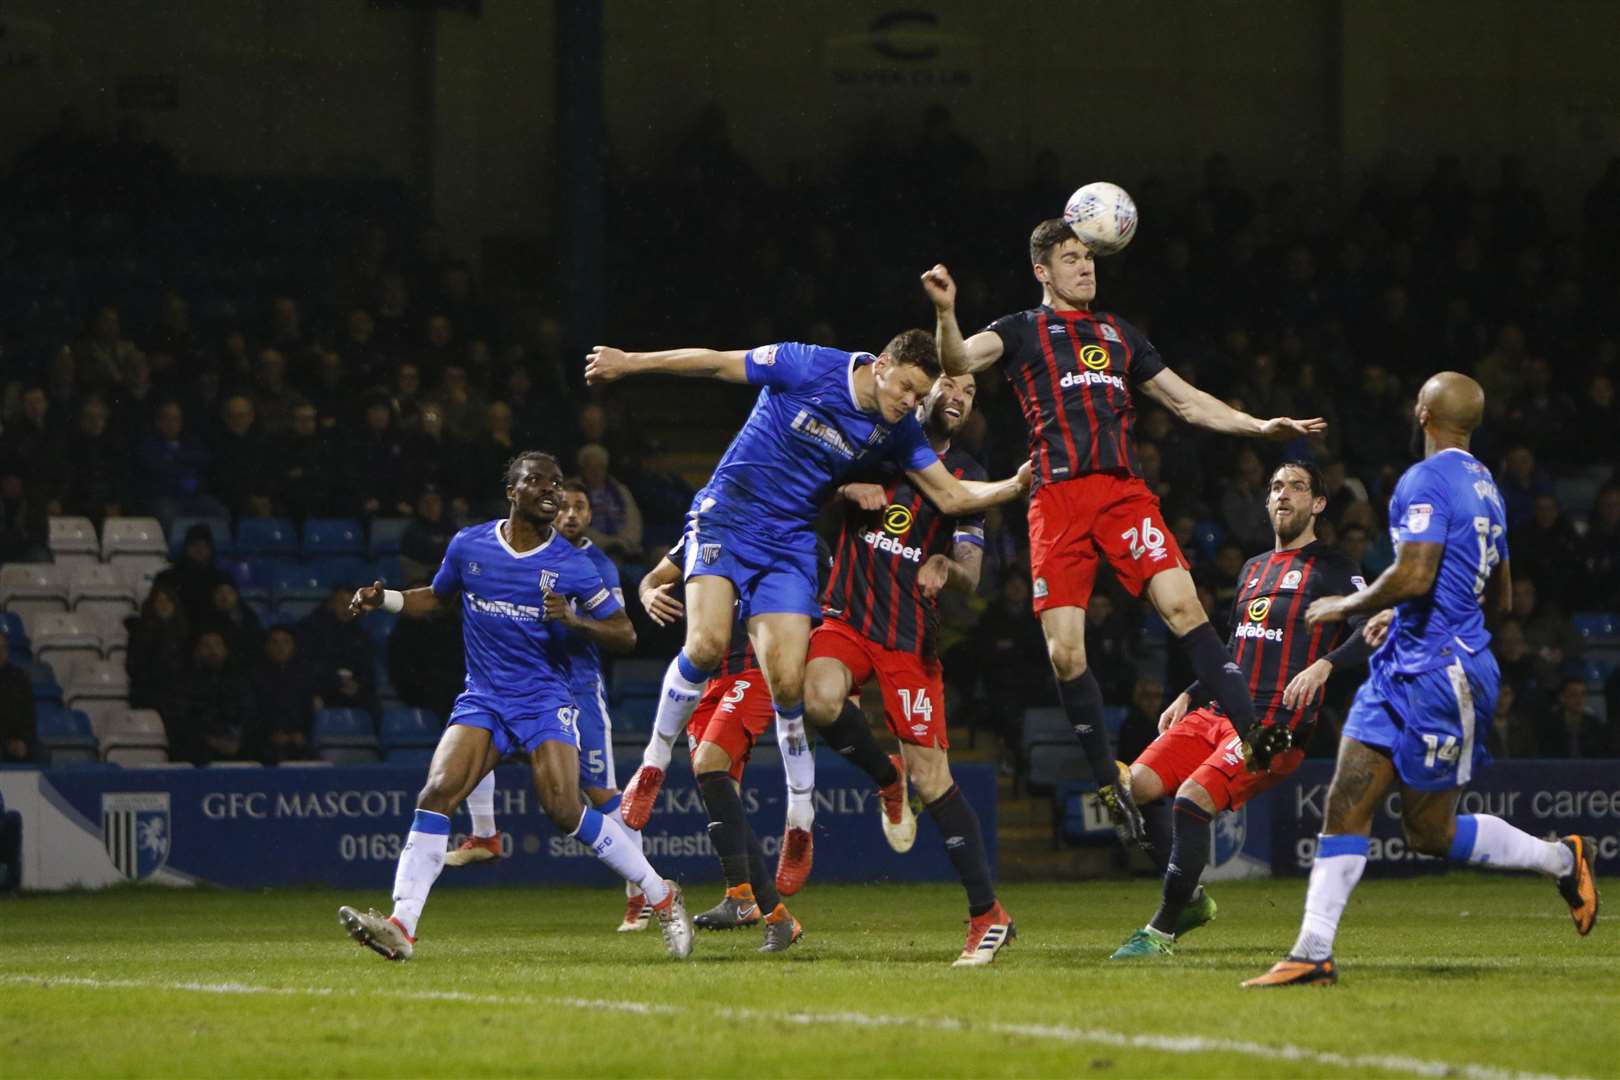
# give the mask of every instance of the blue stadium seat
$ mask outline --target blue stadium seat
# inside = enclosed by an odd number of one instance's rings
[[[47,752],[52,766],[80,763],[87,764],[99,761],[99,745],[88,717],[83,711],[65,709],[58,705],[42,703],[37,713],[36,731],[39,742]]]
[[[170,560],[178,559],[184,547],[184,539],[187,531],[194,525],[200,524],[208,526],[213,540],[216,556],[224,556],[233,553],[234,548],[229,519],[222,517],[177,517],[172,524],[168,540]]]
[[[1110,738],[1117,742],[1119,734],[1127,717],[1128,709],[1123,706],[1105,706],[1103,710],[1103,717],[1105,728]]]
[[[29,674],[35,703],[46,702],[62,703],[63,698],[62,689],[51,666],[46,663],[34,661],[26,661],[16,664]]]
[[[263,556],[296,557],[300,551],[300,540],[294,525],[289,519],[272,517],[264,518],[254,518],[244,517],[239,524],[237,539],[237,551],[245,557]]]
[[[368,553],[375,558],[395,556],[399,554],[401,541],[403,534],[413,519],[401,517],[375,518],[371,524]]]
[[[1193,541],[1202,559],[1206,560],[1213,559],[1216,552],[1225,539],[1225,529],[1219,522],[1212,520],[1202,520],[1195,523],[1194,528]]]
[[[401,706],[384,709],[381,728],[381,741],[383,746],[390,750],[403,747],[414,748],[433,748],[444,731],[444,723],[428,709]]]
[[[374,557],[369,563],[366,584],[380,579],[393,588],[402,588],[411,584],[404,581],[401,560],[398,555]]]
[[[1039,744],[1029,749],[1026,785],[1031,794],[1052,794],[1062,782],[1076,778],[1089,775],[1089,767],[1084,752],[1071,733],[1068,745],[1049,743]]]
[[[375,580],[374,569],[369,561],[360,556],[334,556],[314,559],[307,565],[326,590],[338,585],[356,587],[370,584]]]
[[[18,662],[32,660],[31,644],[20,616],[14,612],[0,612],[0,628],[7,640],[12,660]]]
[[[278,605],[285,600],[311,600],[319,602],[325,599],[329,589],[317,573],[314,567],[295,563],[279,563],[273,568],[268,585],[271,597]]]
[[[430,766],[435,752],[432,748],[404,747],[397,747],[388,750],[385,757],[385,763],[392,766],[401,766],[424,770]]]
[[[398,615],[378,609],[363,616],[358,620],[358,624],[371,642],[374,650],[379,656],[386,652],[386,643],[399,619]]]
[[[309,599],[291,598],[276,602],[271,621],[277,625],[288,625],[298,623],[321,606],[322,601]]]
[[[344,708],[316,710],[312,731],[312,744],[319,759],[337,764],[368,764],[382,760],[371,716],[362,710]]]
[[[1620,644],[1620,613],[1608,612],[1580,612],[1573,615],[1573,621],[1576,629],[1588,644]]]
[[[359,520],[346,518],[312,518],[305,521],[303,531],[302,550],[306,558],[347,555],[360,556],[366,554],[366,538],[364,528]]]

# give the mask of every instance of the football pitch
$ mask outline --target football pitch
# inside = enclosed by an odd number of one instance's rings
[[[1620,925],[1604,922],[1580,940],[1552,886],[1542,880],[1457,873],[1444,878],[1364,882],[1354,896],[1338,941],[1342,983],[1330,988],[1242,992],[1237,983],[1266,969],[1294,940],[1305,884],[1299,880],[1215,884],[1219,919],[1186,938],[1173,960],[1108,962],[1107,954],[1153,911],[1154,882],[1009,886],[1001,892],[1021,935],[990,969],[952,970],[963,936],[960,890],[945,886],[810,886],[793,905],[808,934],[786,955],[757,956],[758,931],[701,934],[690,962],[668,960],[657,932],[614,934],[623,899],[611,891],[575,889],[439,889],[427,907],[415,959],[390,964],[344,937],[334,914],[339,903],[385,906],[386,896],[288,889],[254,894],[133,888],[94,894],[31,896],[0,902],[0,1077],[65,1076],[1077,1076],[1620,1076]],[[717,885],[690,889],[694,912],[717,899]]]

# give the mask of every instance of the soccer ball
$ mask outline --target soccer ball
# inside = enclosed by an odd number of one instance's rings
[[[1129,244],[1136,230],[1138,219],[1134,202],[1127,192],[1113,183],[1098,181],[1082,186],[1071,195],[1064,209],[1063,220],[1094,256],[1115,255]]]

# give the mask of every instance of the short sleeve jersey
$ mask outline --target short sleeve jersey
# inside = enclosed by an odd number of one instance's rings
[[[601,658],[597,646],[582,634],[569,633],[567,639],[572,674],[571,683],[573,690],[595,692],[601,677]],[[623,608],[623,591],[620,586],[618,566],[602,550],[587,538],[575,548],[587,557],[611,592],[619,607]]]
[[[997,319],[986,329],[998,335],[1003,345],[1001,366],[1027,422],[1034,485],[1059,482],[1086,474],[1102,472],[1142,475],[1131,437],[1135,414],[1132,389],[1167,368],[1156,348],[1138,329],[1119,317],[1105,312],[1059,311],[1044,305]]]
[[[1450,448],[1410,467],[1398,481],[1389,508],[1393,543],[1436,543],[1445,545],[1434,583],[1428,593],[1397,605],[1392,632],[1371,661],[1399,674],[1416,674],[1447,665],[1460,651],[1472,655],[1486,649],[1490,640],[1480,602],[1495,567],[1508,556],[1505,505],[1488,468],[1466,451]]]
[[[572,632],[544,617],[544,591],[565,596],[583,614],[601,620],[618,613],[623,607],[590,558],[555,532],[535,549],[521,553],[513,551],[501,530],[505,521],[493,521],[463,529],[452,538],[431,588],[443,600],[459,590],[462,599],[467,691],[500,698],[516,711],[573,699]]]
[[[981,513],[954,519],[941,513],[892,466],[873,478],[885,488],[886,506],[877,512],[847,506],[835,553],[833,569],[824,592],[823,611],[827,617],[840,619],[875,643],[889,649],[935,656],[937,648],[939,616],[937,599],[925,597],[916,583],[921,566],[934,554],[950,555],[956,542],[984,545],[985,518]],[[984,480],[985,472],[967,453],[952,446],[942,457],[947,469],[959,479]]]
[[[750,415],[725,452],[710,481],[693,505],[711,517],[768,536],[808,534],[830,490],[855,468],[889,460],[906,469],[923,469],[938,460],[915,417],[909,414],[893,425],[856,404],[854,376],[858,368],[875,360],[872,355],[796,343],[782,343],[751,349],[745,357],[747,379],[762,388]]]

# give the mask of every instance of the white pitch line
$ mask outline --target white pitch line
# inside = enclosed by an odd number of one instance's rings
[[[505,1007],[556,1007],[648,1015],[707,1014],[726,1019],[789,1023],[798,1026],[841,1025],[866,1028],[898,1028],[947,1033],[982,1033],[1077,1044],[1092,1044],[1191,1055],[1219,1052],[1276,1061],[1296,1062],[1354,1070],[1377,1068],[1428,1077],[1466,1077],[1470,1080],[1575,1080],[1550,1074],[1531,1073],[1396,1055],[1352,1055],[1289,1044],[1270,1044],[1193,1035],[1161,1035],[1059,1025],[853,1012],[788,1012],[724,1006],[707,1009],[670,1004],[557,996],[540,997],[482,994],[453,991],[264,986],[234,982],[167,982],[63,976],[53,977],[0,974],[0,985],[31,986],[41,989],[67,987],[103,990],[161,991],[226,995],[384,997],[407,1001],[446,1002]]]

